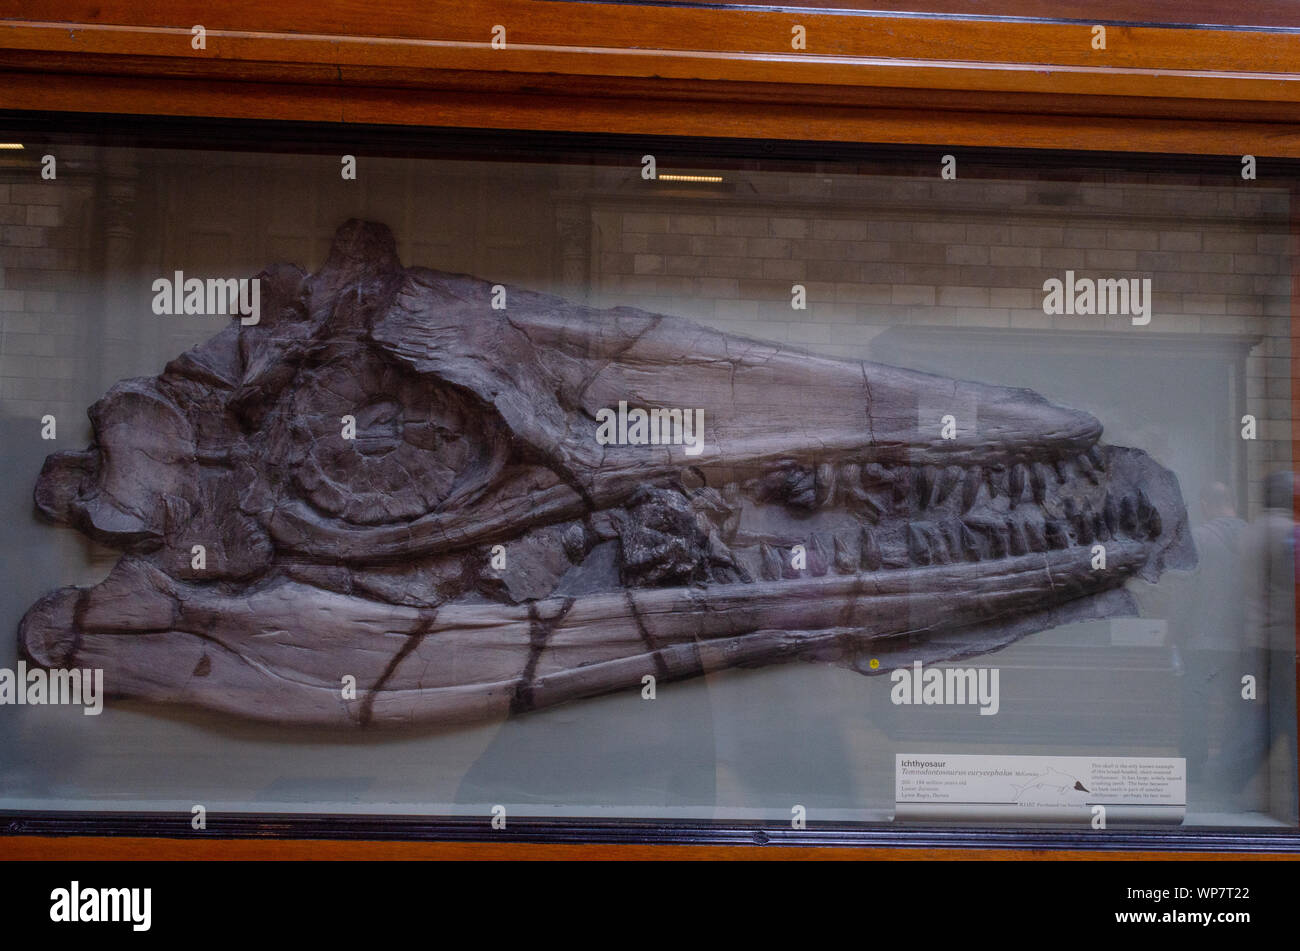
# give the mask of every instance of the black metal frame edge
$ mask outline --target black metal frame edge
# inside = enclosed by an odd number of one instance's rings
[[[208,814],[205,830],[191,830],[189,814],[98,812],[39,813],[0,812],[0,836],[75,836],[169,838],[203,840],[250,839],[316,839],[356,841],[462,842],[528,844],[621,844],[930,849],[1127,851],[1273,853],[1300,854],[1300,837],[1292,832],[1248,832],[1220,829],[1175,832],[1162,830],[1094,831],[947,828],[935,826],[862,826],[827,824],[796,830],[759,822],[685,822],[679,821],[510,819],[506,830],[492,831],[488,818],[441,818],[404,815],[387,817],[332,814]]]
[[[375,157],[437,158],[475,155],[484,159],[503,160],[545,156],[556,161],[579,155],[625,159],[629,153],[648,147],[672,150],[672,158],[720,159],[733,161],[844,164],[859,162],[935,163],[937,149],[955,153],[966,162],[988,167],[1025,168],[1028,155],[1039,170],[1079,168],[1166,174],[1228,174],[1229,180],[1238,180],[1241,155],[962,146],[949,143],[905,144],[789,139],[713,137],[675,135],[393,125],[286,120],[56,112],[0,109],[0,130],[5,134],[94,135],[98,144],[173,149],[251,152],[271,154],[334,153],[342,146]],[[1258,157],[1280,168],[1280,173],[1300,177],[1300,159],[1262,155]]]

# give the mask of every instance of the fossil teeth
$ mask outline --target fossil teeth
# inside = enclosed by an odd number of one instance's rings
[[[894,482],[894,475],[889,469],[879,463],[867,463],[862,467],[861,474],[863,484],[865,488],[870,489],[890,485]]]
[[[1065,461],[1062,459],[1054,459],[1051,463],[1057,478],[1058,483],[1064,485],[1068,480],[1069,476]]]
[[[854,557],[849,545],[837,534],[833,540],[833,561],[836,572],[842,574],[849,574],[855,571]]]
[[[933,483],[930,505],[935,506],[941,505],[951,490],[947,470],[943,467],[931,467]]]
[[[761,570],[762,577],[766,580],[771,581],[779,580],[783,577],[784,564],[783,560],[776,550],[766,542],[762,542],[760,548]]]
[[[836,483],[840,500],[852,503],[858,502],[866,495],[861,484],[861,467],[857,464],[850,463],[839,466]]]
[[[992,556],[996,559],[1007,557],[1009,549],[1009,541],[1006,530],[1006,526],[1000,523],[990,524],[987,532]]]
[[[930,565],[933,559],[933,555],[925,527],[918,523],[908,523],[908,545],[910,557],[914,563],[921,565]]]
[[[745,491],[761,501],[776,502],[799,508],[810,509],[815,505],[815,472],[809,467],[788,463],[745,482]]]
[[[928,508],[934,487],[935,477],[935,469],[930,466],[923,466],[916,469],[915,484],[919,506],[922,509]]]
[[[1047,542],[1044,536],[1042,527],[1035,521],[1024,522],[1024,526],[1028,544],[1031,551],[1036,552],[1043,552],[1047,550]]]
[[[722,488],[721,492],[724,503],[729,507],[729,512],[723,519],[720,527],[729,539],[733,536],[738,529],[742,513],[741,490],[739,483],[733,481],[725,484]]]
[[[836,484],[836,467],[830,463],[817,464],[815,476],[815,503],[818,508],[827,504],[833,498]]]
[[[1086,454],[1088,459],[1097,470],[1105,471],[1106,467],[1103,454],[1098,447],[1096,445],[1089,447]]]
[[[1137,515],[1139,522],[1144,523],[1148,520],[1150,514],[1154,509],[1149,498],[1144,490],[1140,488],[1137,490],[1136,505]]]
[[[1011,467],[1009,481],[1009,494],[1012,507],[1023,497],[1026,484],[1026,469],[1023,464],[1017,463]]]
[[[962,511],[967,512],[973,507],[977,499],[982,480],[982,473],[980,467],[972,466],[967,470],[962,489]]]
[[[1119,517],[1122,529],[1131,535],[1137,532],[1138,526],[1138,509],[1134,497],[1125,495],[1121,501]]]
[[[796,466],[787,471],[779,491],[779,496],[792,506],[807,509],[813,509],[816,505],[816,484],[814,471],[802,466]]]
[[[797,508],[808,509],[814,508],[816,503],[816,477],[813,469],[802,465],[788,464],[747,482],[746,487],[760,499],[766,501],[777,501]]]
[[[1100,478],[1098,472],[1087,453],[1076,457],[1076,463],[1083,474],[1094,484],[1100,484]]]
[[[874,464],[861,467],[851,464],[846,466],[841,474],[840,484],[843,490],[857,505],[860,510],[874,523],[878,523],[883,513],[883,507],[872,497],[871,490],[878,490],[882,484],[871,472]]]
[[[961,547],[968,561],[980,561],[983,555],[979,535],[963,522],[960,527]]]
[[[1041,463],[1033,463],[1029,468],[1029,473],[1032,493],[1034,501],[1040,505],[1045,501],[1047,492],[1047,474],[1046,467]]]
[[[1109,540],[1111,536],[1106,523],[1102,512],[1097,512],[1092,515],[1092,523],[1093,533],[1096,538],[1100,540]]]
[[[1113,497],[1107,492],[1103,505],[1102,512],[1107,531],[1108,536],[1112,538],[1116,537],[1119,529],[1120,519],[1119,512]]]
[[[990,499],[996,499],[1000,493],[1006,494],[1005,468],[1001,466],[991,466],[984,469],[986,483],[988,487]]]
[[[808,570],[814,577],[822,577],[828,573],[830,561],[830,554],[827,550],[826,546],[820,535],[814,533],[808,551]]]
[[[580,563],[587,553],[588,548],[585,529],[581,523],[574,523],[565,530],[561,538],[561,543],[566,556],[570,562],[575,564]]]
[[[1001,520],[985,519],[978,519],[965,522],[963,523],[975,532],[979,538],[987,540],[988,544],[989,555],[994,558],[1002,558],[1007,556],[1009,538],[1006,533],[1006,526]]]
[[[1092,543],[1094,539],[1092,517],[1090,509],[1085,501],[1084,509],[1075,516],[1073,520],[1076,536],[1081,544],[1087,545]]]
[[[901,466],[897,472],[893,484],[893,500],[896,506],[906,502],[913,493],[915,474],[911,466]]]
[[[737,559],[733,569],[742,583],[749,584],[754,583],[754,578],[744,564]]]
[[[882,560],[882,553],[873,531],[868,527],[863,527],[860,534],[860,549],[859,562],[861,567],[870,571],[876,571],[881,568]]]
[[[963,549],[960,531],[962,525],[954,519],[943,523],[940,527],[948,553],[953,561],[961,560],[963,553]]]
[[[861,511],[874,523],[878,523],[883,513],[881,506],[867,493],[862,489],[861,496],[854,495],[860,504]]]
[[[720,579],[729,581],[736,580],[746,583],[752,583],[753,578],[724,542],[715,530],[708,533],[708,549],[710,561],[714,567],[717,575]]]
[[[1063,501],[1063,508],[1065,516],[1068,520],[1073,521],[1078,513],[1078,508],[1075,500],[1071,497],[1066,497]]]
[[[949,552],[945,535],[939,527],[927,529],[926,535],[931,547],[933,559],[936,564],[949,563],[952,559],[951,553]]]
[[[1045,525],[1046,540],[1050,548],[1059,550],[1068,548],[1070,544],[1069,536],[1062,524],[1054,520],[1048,520]]]
[[[1153,505],[1149,510],[1147,519],[1144,522],[1148,537],[1152,539],[1158,538],[1162,532],[1162,521],[1158,511]]]
[[[958,466],[950,466],[945,469],[941,470],[939,484],[936,495],[936,502],[940,504],[946,501],[956,488],[961,485],[965,474],[963,469]]]
[[[1007,525],[1009,540],[1009,547],[1012,555],[1026,555],[1029,551],[1028,541],[1023,528],[1020,523],[1014,520],[1008,520]]]

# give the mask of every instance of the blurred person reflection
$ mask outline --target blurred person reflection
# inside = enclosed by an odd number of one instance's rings
[[[1241,797],[1253,775],[1260,770],[1269,749],[1269,726],[1294,767],[1295,710],[1292,705],[1295,687],[1294,651],[1295,645],[1296,527],[1294,517],[1294,474],[1288,470],[1270,475],[1265,479],[1263,509],[1246,530],[1243,548],[1246,561],[1245,590],[1245,648],[1240,656],[1231,710],[1236,712],[1239,726],[1228,720],[1233,732],[1221,755],[1221,774],[1237,798],[1239,809],[1246,806]],[[1254,676],[1257,690],[1256,700],[1244,699],[1242,677]]]
[[[1211,748],[1218,752],[1235,742],[1226,717],[1233,704],[1245,640],[1245,583],[1246,561],[1243,550],[1248,526],[1238,515],[1232,493],[1221,481],[1204,486],[1199,498],[1201,522],[1192,532],[1199,560],[1186,591],[1183,622],[1179,626],[1178,648],[1183,668],[1182,731],[1189,783],[1213,799],[1222,799],[1226,791],[1214,779],[1221,776],[1221,762],[1210,763]]]

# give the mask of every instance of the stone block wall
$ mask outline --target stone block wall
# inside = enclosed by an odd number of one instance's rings
[[[1104,334],[1123,349],[1127,333],[1172,338],[1199,335],[1237,339],[1246,351],[1239,405],[1223,407],[1225,428],[1248,412],[1258,419],[1258,441],[1244,444],[1249,507],[1258,508],[1266,473],[1291,466],[1291,290],[1293,257],[1288,191],[1260,184],[1192,179],[1171,184],[1154,176],[1087,182],[950,181],[847,176],[789,176],[741,172],[728,196],[648,185],[639,201],[593,201],[592,302],[678,313],[725,330],[850,358],[874,358],[872,341],[894,327],[1002,328],[1010,340],[1022,330]],[[1079,277],[1152,278],[1152,320],[1141,329],[1113,316],[1048,316],[1043,309],[1043,282],[1071,270]],[[806,288],[807,310],[791,309],[793,284]]]

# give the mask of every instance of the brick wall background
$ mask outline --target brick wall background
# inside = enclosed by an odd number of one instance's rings
[[[390,224],[404,261],[551,291],[602,306],[628,305],[682,315],[729,331],[849,358],[888,359],[900,337],[920,328],[952,328],[934,346],[961,349],[974,329],[996,332],[1009,349],[1047,334],[1059,334],[1058,363],[1069,355],[1072,334],[1097,335],[1061,373],[1088,374],[1099,349],[1123,352],[1138,342],[1216,340],[1239,378],[1215,412],[1222,431],[1236,430],[1244,412],[1260,420],[1257,443],[1206,445],[1202,455],[1220,457],[1190,475],[1189,498],[1207,479],[1229,480],[1253,513],[1268,472],[1291,467],[1289,194],[1282,186],[1187,175],[966,167],[957,181],[871,169],[723,170],[721,184],[642,182],[637,168],[360,158],[358,180],[342,181],[337,157],[58,147],[61,177],[51,183],[39,179],[38,147],[0,171],[0,393],[5,416],[35,418],[54,412],[73,444],[88,434],[84,408],[119,378],[158,372],[167,360],[220,329],[222,318],[159,319],[148,311],[151,281],[178,268],[193,276],[250,274],[274,260],[320,267],[337,224],[357,214]],[[1153,278],[1153,320],[1141,329],[1114,318],[1043,315],[1041,283],[1070,269],[1080,276]],[[807,310],[791,310],[791,286],[806,287]],[[1107,422],[1109,439],[1127,435],[1121,413]],[[1135,426],[1131,438],[1149,438],[1158,421]],[[1204,441],[1203,435],[1169,431],[1167,440]],[[931,369],[962,374],[948,363]]]
[[[73,172],[70,162],[61,181],[42,182],[38,167],[28,162],[17,168],[0,168],[0,399],[5,417],[30,417],[35,420],[50,412],[62,419],[84,418],[84,405],[74,406],[75,388],[83,367],[92,288],[97,279],[91,231],[94,222],[95,186],[93,179]]]
[[[731,195],[693,198],[687,189],[644,190],[642,201],[598,202],[593,213],[592,300],[603,307],[624,304],[685,315],[729,331],[790,343],[836,357],[882,359],[877,344],[889,330],[950,327],[951,334],[929,336],[936,346],[962,347],[967,329],[997,330],[1008,348],[1053,331],[1059,335],[1058,355],[1068,356],[1074,334],[1096,334],[1067,372],[1106,378],[1106,365],[1096,351],[1112,345],[1117,353],[1158,340],[1200,351],[1207,340],[1217,341],[1242,378],[1217,411],[1220,432],[1238,434],[1243,413],[1258,418],[1258,441],[1236,445],[1222,438],[1201,447],[1203,454],[1241,453],[1242,466],[1210,465],[1193,483],[1223,478],[1257,510],[1264,475],[1291,466],[1289,197],[1285,190],[1187,178],[1172,183],[1152,175],[1122,181],[1030,182],[806,176],[743,173],[745,200]],[[1044,315],[1042,283],[1070,269],[1079,277],[1152,278],[1152,321],[1140,329],[1113,317]],[[807,288],[807,311],[791,310],[791,286],[797,282]],[[1126,429],[1122,408],[1107,429]]]

